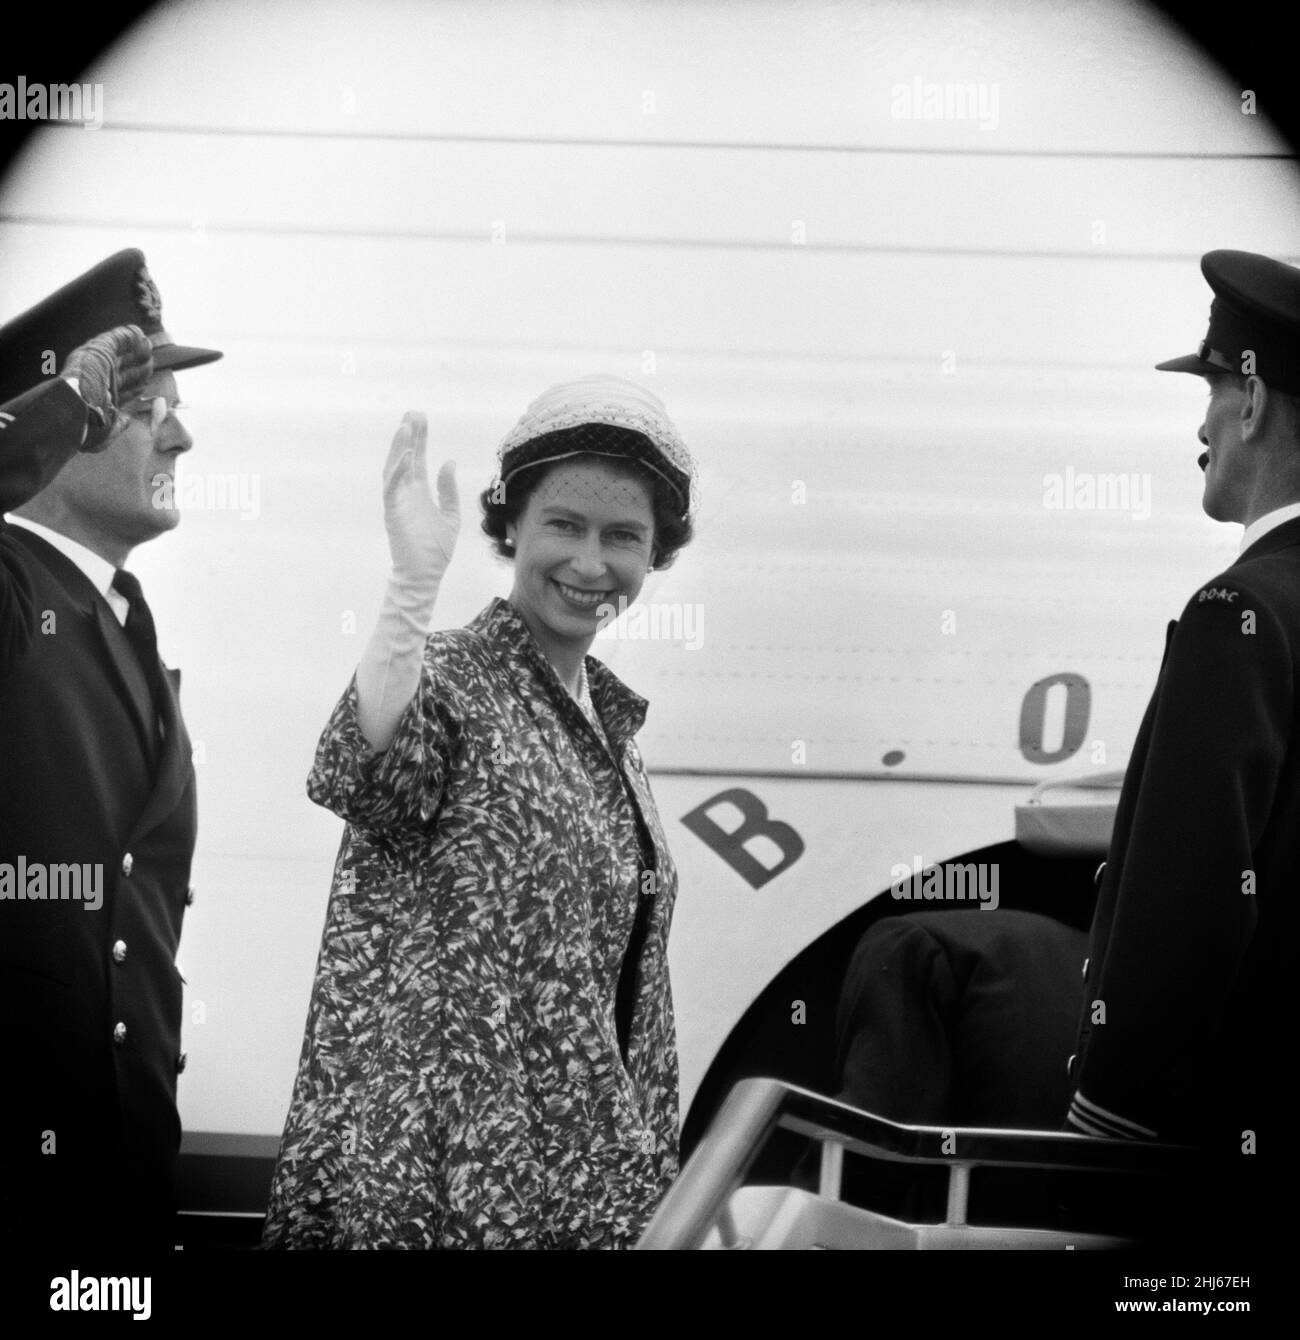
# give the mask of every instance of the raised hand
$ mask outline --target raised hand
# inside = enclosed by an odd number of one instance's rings
[[[123,325],[96,336],[70,352],[59,374],[65,380],[76,380],[78,393],[90,412],[87,433],[80,450],[88,452],[102,451],[115,432],[126,421],[121,408],[141,393],[153,372],[152,347],[140,328],[133,325]]]
[[[422,412],[408,411],[393,439],[384,470],[383,489],[385,520],[394,575],[401,581],[422,585],[439,583],[450,562],[460,527],[460,510],[453,461],[444,462],[437,476],[438,501],[431,496],[427,468],[427,418]]]
[[[430,494],[427,469],[427,418],[422,412],[407,412],[392,442],[384,472],[383,499],[392,566],[381,614],[356,671],[358,725],[373,750],[386,750],[419,681],[424,647],[441,580],[452,556],[461,520],[452,461],[439,470],[437,503]]]

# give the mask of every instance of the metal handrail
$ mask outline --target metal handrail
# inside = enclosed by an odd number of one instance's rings
[[[1204,1160],[1204,1152],[1184,1146],[1102,1139],[1066,1132],[918,1126],[895,1122],[776,1079],[752,1078],[737,1082],[637,1245],[642,1250],[698,1247],[721,1216],[767,1139],[778,1129],[788,1129],[821,1140],[823,1157],[820,1195],[838,1200],[842,1150],[894,1162],[946,1166],[950,1169],[948,1224],[964,1224],[970,1169],[991,1166],[1164,1175],[1189,1172]]]

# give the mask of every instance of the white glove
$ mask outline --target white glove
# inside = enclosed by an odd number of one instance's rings
[[[426,463],[427,419],[423,413],[408,412],[394,437],[385,467],[383,492],[386,527],[393,567],[379,619],[357,669],[358,723],[369,745],[378,752],[386,750],[419,682],[424,647],[439,587],[452,555],[461,520],[453,462],[444,462],[437,477],[438,503],[430,495]]]

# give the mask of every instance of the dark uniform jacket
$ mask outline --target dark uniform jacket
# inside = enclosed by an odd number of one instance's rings
[[[1084,932],[1039,914],[1003,908],[996,910],[952,909],[881,918],[860,940],[846,975],[837,1018],[837,1061],[841,1100],[904,1124],[1049,1130],[1059,1124],[1070,1093],[1063,1060],[1077,1030]]]
[[[0,1014],[7,1028],[4,1099],[0,1104],[0,1234],[19,1244],[42,1232],[66,1241],[107,1231],[116,1240],[165,1237],[180,1130],[175,1098],[179,1064],[182,986],[175,964],[195,839],[196,813],[191,747],[178,707],[178,673],[163,670],[163,699],[154,710],[142,668],[111,608],[76,565],[30,531],[0,524]],[[45,486],[78,448],[86,413],[71,387],[53,380],[0,408],[0,512],[14,508]]]
[[[1300,865],[1300,519],[1292,519],[1261,537],[1229,569],[1195,594],[1170,634],[1154,695],[1142,722],[1122,792],[1090,940],[1070,1122],[1093,1134],[1192,1141],[1212,1146],[1245,1167],[1287,1139],[1278,1125],[1292,1066],[1291,996]]]

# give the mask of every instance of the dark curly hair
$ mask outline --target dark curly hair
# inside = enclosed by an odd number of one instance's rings
[[[650,487],[655,530],[650,567],[660,571],[673,564],[679,551],[693,538],[694,528],[690,517],[682,515],[681,499],[665,477],[643,464],[641,458],[659,452],[646,436],[635,430],[602,425],[598,439],[589,424],[577,429],[563,429],[535,439],[517,450],[531,456],[551,456],[571,449],[575,460],[582,454],[616,458],[631,469]],[[527,506],[528,499],[555,466],[566,462],[552,460],[540,462],[536,467],[505,465],[511,477],[507,486],[494,481],[479,495],[483,516],[481,527],[500,556],[513,560],[516,551],[506,542],[506,526],[517,522]]]

